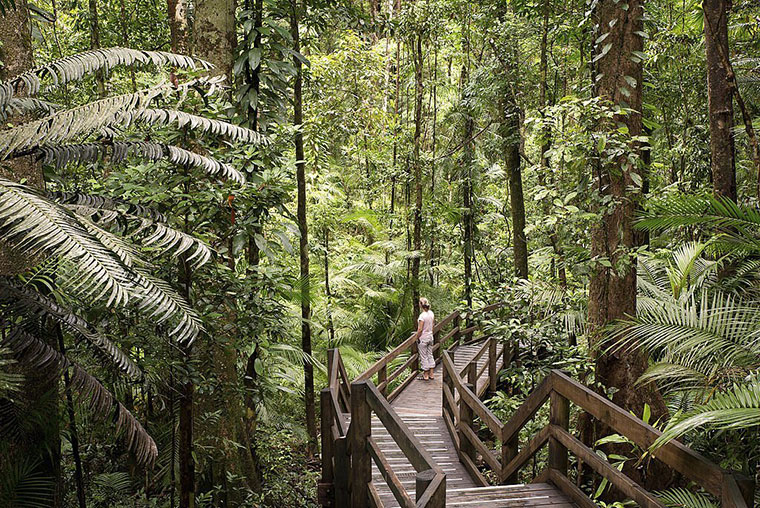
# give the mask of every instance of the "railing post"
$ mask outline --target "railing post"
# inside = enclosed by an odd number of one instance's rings
[[[419,371],[420,367],[419,354],[417,358],[414,362],[413,361],[410,365],[410,369],[413,371]],[[418,354],[418,342],[416,341],[412,343],[410,350],[410,355],[413,355]]]
[[[456,344],[458,345],[460,341],[461,319],[461,318],[458,312],[453,321],[453,325],[456,330],[456,331],[453,336],[453,343],[452,345]]]
[[[465,401],[463,394],[460,394],[459,403],[459,411],[458,434],[460,446],[460,454],[467,456],[474,461],[475,455],[475,450],[468,437],[464,429],[466,427],[472,430],[473,424],[473,411]],[[463,385],[474,393],[475,388],[470,382]]]
[[[387,397],[387,364],[382,366],[378,372],[378,384],[379,390],[383,397]],[[385,385],[382,384],[385,383]]]
[[[569,401],[554,390],[550,395],[550,423],[568,431],[569,423]],[[549,439],[549,448],[548,467],[556,470],[565,477],[567,475],[568,465],[568,451],[560,442],[553,438]]]
[[[350,465],[348,447],[348,436],[342,436],[335,441],[334,452],[335,461],[334,478],[335,508],[347,508],[351,507],[350,500],[349,483]]]
[[[371,414],[369,405],[366,399],[367,383],[363,381],[351,384],[351,422],[349,430],[351,445],[351,481],[350,486],[352,507],[362,507],[368,504],[369,489],[368,485],[371,480],[371,458],[367,448],[368,440],[371,435]]]
[[[492,393],[496,390],[497,384],[497,371],[496,367],[497,363],[497,346],[496,337],[493,336],[488,339],[489,341],[489,355],[488,359],[489,363],[488,369],[489,375],[489,389]]]
[[[415,501],[419,502],[427,489],[435,478],[436,472],[432,469],[422,471],[418,472],[415,478]],[[444,488],[439,488],[433,495],[425,506],[431,508],[445,508],[445,502],[446,498],[445,491],[445,478],[442,487]]]
[[[501,460],[502,468],[506,467],[518,454],[519,437],[519,433],[509,440],[505,440],[502,437]],[[518,471],[515,471],[511,476],[502,480],[507,484],[516,484],[519,482]]]
[[[477,397],[477,381],[478,367],[477,362],[473,360],[468,365],[466,370],[467,380],[468,383],[474,386],[472,390]]]
[[[437,364],[440,359],[441,355],[442,345],[436,349],[434,349],[433,353],[434,359]],[[441,335],[440,330],[436,332],[435,331],[433,336],[434,338],[433,344],[432,346],[434,347],[440,343],[440,339]]]
[[[320,393],[321,415],[322,476],[321,477],[318,491],[319,497],[319,501],[322,506],[332,506],[335,494],[334,487],[333,454],[332,426],[334,418],[331,405],[331,396],[329,388],[323,388]]]

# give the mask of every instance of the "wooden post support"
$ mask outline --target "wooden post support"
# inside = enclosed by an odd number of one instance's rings
[[[497,341],[496,337],[493,336],[488,339],[489,341],[489,351],[488,358],[489,364],[488,368],[489,376],[489,389],[492,393],[496,390],[497,384]]]
[[[378,387],[382,387],[379,390],[381,394],[385,397],[387,397],[387,364],[384,364],[378,372],[377,385]]]
[[[334,418],[332,411],[330,388],[325,388],[320,391],[321,419],[322,473],[320,486],[324,485],[324,489],[328,490],[325,497],[332,500],[332,485],[334,477],[333,468],[333,453],[332,426]],[[324,502],[323,506],[328,506]]]
[[[367,449],[368,439],[371,435],[371,411],[366,399],[367,381],[362,381],[351,384],[351,421],[349,433],[351,450],[351,479],[350,486],[352,507],[363,507],[368,505],[369,491],[369,483],[371,479],[371,457]]]
[[[477,362],[473,360],[468,365],[466,370],[467,378],[467,382],[474,387],[472,390],[477,396],[477,383],[478,367]]]
[[[465,401],[464,397],[460,395],[459,402],[459,411],[458,434],[460,446],[460,454],[468,456],[474,463],[475,457],[475,450],[466,433],[465,428],[466,427],[473,431],[473,411]],[[474,392],[475,388],[470,382],[463,385]]]
[[[519,438],[517,434],[511,440],[502,442],[501,453],[501,462],[502,466],[509,464],[518,454]],[[506,484],[515,484],[519,483],[518,471],[515,471],[512,475],[504,480]]]
[[[568,431],[569,423],[569,401],[554,390],[550,395],[550,423]],[[554,438],[550,438],[549,443],[549,448],[548,467],[554,469],[564,476],[567,476],[568,464],[568,452],[566,448]]]
[[[433,355],[435,361],[437,364],[441,356],[442,346],[443,348],[442,344],[441,346],[433,351]],[[433,338],[434,336],[433,347],[438,344],[440,343],[441,334],[440,331],[434,332]]]
[[[412,356],[416,354],[417,358],[411,363],[410,368],[411,372],[415,372],[420,370],[420,363],[418,351],[418,342],[416,341],[411,344],[410,350],[410,355]]]
[[[415,480],[415,501],[419,502],[427,489],[435,478],[436,474],[433,469],[428,469],[417,473]],[[432,508],[445,508],[446,495],[445,484],[445,477],[444,481],[440,484],[438,489],[432,495],[425,506]]]
[[[347,508],[351,507],[349,487],[350,464],[348,450],[348,436],[342,436],[335,441],[335,445],[333,451],[335,459],[334,476],[334,484],[335,508]]]
[[[457,314],[454,319],[453,321],[453,325],[456,330],[456,331],[453,336],[453,341],[452,346],[454,345],[458,345],[460,341],[460,336],[461,336],[460,332],[461,328],[461,318],[459,314]]]

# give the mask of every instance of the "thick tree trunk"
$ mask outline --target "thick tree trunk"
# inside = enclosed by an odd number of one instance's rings
[[[235,0],[198,0],[195,5],[193,33],[194,54],[205,59],[215,66],[212,74],[225,76],[231,82],[235,50],[237,46],[235,18],[235,12],[236,4]]]
[[[167,0],[167,6],[169,25],[171,37],[171,47],[173,52],[181,54],[188,54],[190,45],[189,36],[190,35],[187,16],[188,4],[188,0]]]
[[[729,53],[728,36],[728,15],[730,8],[730,0],[704,0],[703,5],[705,32],[705,46],[707,65],[708,104],[709,112],[711,163],[714,194],[736,201],[737,197],[734,138],[732,134],[733,122],[733,87],[728,75],[727,57]]]
[[[302,349],[305,354],[310,356],[312,352],[310,319],[311,320],[309,267],[309,253],[306,193],[306,168],[302,127],[303,123],[302,83],[303,79],[301,60],[294,55],[293,60],[296,71],[294,86],[294,124],[297,128],[295,136],[296,172],[297,186],[297,217],[300,234],[299,246],[300,262],[300,274],[302,287],[301,304],[301,327]],[[309,441],[308,451],[309,455],[314,455],[317,450],[317,435],[315,409],[313,366],[309,360],[304,360],[305,398],[305,407],[307,430]],[[300,7],[297,0],[292,0],[291,27],[291,33],[295,52],[300,53],[299,15],[301,9],[305,8],[305,1]]]
[[[589,289],[589,315],[590,337],[593,346],[599,346],[608,323],[636,314],[636,263],[634,252],[633,216],[640,195],[630,174],[640,171],[624,156],[615,161],[599,164],[595,171],[594,186],[601,197],[610,199],[609,205],[600,210],[602,217],[592,231],[591,254],[593,260],[606,260],[610,263],[597,262],[593,268]],[[633,112],[614,119],[626,125],[631,136],[639,136],[643,130],[641,121],[643,64],[634,54],[643,50],[643,0],[629,0],[627,6],[614,0],[602,0],[597,6],[598,24],[601,29],[600,37],[609,32],[603,43],[607,48],[607,53],[596,61],[597,95],[611,102],[629,107]],[[623,348],[611,351],[609,343],[596,350],[596,377],[602,385],[616,390],[612,397],[613,402],[638,415],[642,415],[645,403],[650,406],[654,420],[666,414],[666,407],[655,385],[639,386],[636,382],[647,367],[647,356],[639,349]],[[650,471],[647,480],[648,486],[659,485],[669,477],[664,474],[654,474]],[[600,130],[615,129],[615,125],[601,124]],[[640,471],[633,469],[628,473],[639,477]],[[597,433],[606,433],[607,429],[597,427]],[[632,143],[631,150],[637,149]]]
[[[422,34],[417,34],[413,41],[413,53],[415,76],[415,126],[413,142],[413,163],[415,198],[415,203],[413,225],[413,249],[418,253],[413,257],[411,269],[413,309],[413,318],[415,322],[419,312],[419,299],[420,295],[419,288],[420,281],[419,277],[422,245],[422,215],[423,195],[421,150],[423,91],[423,71]]]

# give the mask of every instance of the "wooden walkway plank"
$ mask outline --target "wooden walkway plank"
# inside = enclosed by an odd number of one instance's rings
[[[575,505],[554,486],[544,483],[525,485],[510,485],[491,487],[481,487],[473,479],[459,459],[456,448],[442,416],[442,401],[443,393],[441,365],[435,368],[435,378],[431,380],[414,379],[398,393],[391,406],[433,458],[436,463],[446,474],[446,506],[468,508],[482,507],[486,508],[537,507],[569,508]],[[372,437],[388,463],[392,466],[397,480],[413,498],[416,472],[377,417],[372,416]],[[384,507],[399,507],[397,500],[380,471],[373,462],[372,482]],[[455,366],[460,373],[484,346],[484,340],[457,347],[455,355]],[[477,390],[479,395],[485,392],[489,386],[488,367],[488,351],[477,360],[477,371],[483,373],[478,380]],[[501,369],[503,355],[499,354],[496,372]]]

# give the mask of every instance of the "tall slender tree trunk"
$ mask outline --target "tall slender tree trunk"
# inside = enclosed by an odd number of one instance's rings
[[[469,9],[463,30],[462,43],[465,60],[463,64],[460,79],[461,104],[464,116],[462,169],[464,173],[462,183],[463,205],[463,243],[464,283],[464,298],[470,310],[473,304],[472,293],[472,268],[474,252],[473,242],[474,232],[473,183],[474,145],[473,147],[474,121],[468,95],[470,58],[469,21]],[[467,326],[471,325],[468,320]]]
[[[69,372],[68,368],[64,370],[64,383],[67,415],[69,420],[69,430],[70,440],[75,466],[75,470],[74,475],[77,500],[79,508],[86,508],[86,499],[82,464],[79,447],[79,438],[76,420],[73,397]],[[65,356],[66,351],[63,334],[60,324],[55,324],[55,331],[58,341],[58,348],[61,354]]]
[[[98,49],[101,47],[100,38],[99,19],[97,0],[89,0],[88,4],[89,12],[90,38],[90,49]],[[101,99],[106,96],[105,81],[102,70],[95,71],[95,77],[98,95]]]
[[[506,91],[503,113],[504,117],[504,158],[509,180],[509,192],[511,209],[514,261],[514,274],[521,279],[528,279],[528,263],[527,242],[525,234],[525,208],[520,153],[520,112],[513,96],[510,91]]]
[[[178,455],[180,483],[179,500],[179,508],[195,508],[195,466],[193,448],[194,450],[194,421],[193,417],[194,393],[194,385],[190,376],[182,376],[179,389],[179,432]],[[191,292],[192,276],[191,266],[184,253],[179,260],[179,267],[181,290],[182,294],[188,302],[191,302],[190,296]],[[193,352],[190,345],[180,347],[186,364],[191,364]],[[187,217],[185,217],[185,231],[187,231]]]
[[[413,248],[417,254],[412,258],[411,277],[412,281],[413,317],[415,321],[419,311],[419,299],[420,295],[419,288],[420,281],[419,277],[422,245],[422,213],[423,197],[421,149],[422,121],[423,93],[423,66],[422,43],[422,33],[417,33],[413,40],[413,53],[415,76],[415,126],[413,142],[413,163],[415,198],[413,230]]]
[[[592,230],[591,255],[593,260],[607,260],[608,263],[597,262],[593,268],[589,289],[589,315],[590,337],[593,346],[597,346],[605,337],[604,330],[607,324],[636,314],[636,264],[634,248],[633,217],[640,196],[631,174],[639,171],[625,155],[616,160],[599,164],[595,170],[594,186],[603,199],[610,199],[609,204],[599,212],[603,214]],[[641,121],[643,65],[635,53],[643,50],[643,0],[629,0],[627,6],[613,0],[601,0],[597,7],[598,25],[601,31],[598,38],[609,32],[603,43],[609,49],[596,62],[597,95],[615,104],[626,105],[632,112],[614,119],[615,124],[600,124],[600,130],[616,129],[617,123],[625,123],[631,136],[641,136],[642,125]],[[622,348],[613,352],[606,346],[595,351],[597,380],[604,386],[616,390],[612,397],[613,402],[638,415],[642,415],[645,403],[650,406],[654,420],[666,414],[666,407],[655,385],[640,386],[636,382],[648,366],[647,355],[638,349]],[[669,479],[667,474],[654,474],[650,471],[646,479],[650,486]],[[631,467],[630,475],[641,476],[641,472]],[[598,426],[597,433],[607,433],[608,429]],[[638,149],[632,142],[631,150]]]
[[[330,347],[335,343],[335,333],[331,307],[332,299],[332,295],[330,286],[329,271],[329,235],[330,231],[328,226],[324,226],[324,265],[325,287],[326,304],[327,324]]]
[[[300,234],[299,246],[300,262],[300,274],[302,287],[301,302],[301,329],[302,349],[305,355],[311,356],[312,352],[310,320],[311,321],[309,264],[309,252],[306,191],[306,165],[304,152],[303,125],[303,108],[302,85],[303,77],[301,60],[294,55],[293,60],[296,71],[294,86],[294,124],[297,129],[295,136],[296,173],[297,185],[297,217]],[[317,435],[315,409],[313,364],[306,358],[304,364],[305,396],[305,413],[309,442],[308,451],[309,455],[315,455],[317,448]],[[300,53],[299,14],[306,6],[305,0],[299,7],[298,0],[292,0],[292,10],[290,23],[294,49],[295,53]]]
[[[726,58],[729,54],[728,35],[728,15],[730,8],[730,0],[704,0],[703,5],[706,55],[711,157],[711,166],[714,194],[736,201],[737,195],[735,160],[735,146],[732,132],[733,124],[733,86],[729,79],[729,70]]]

